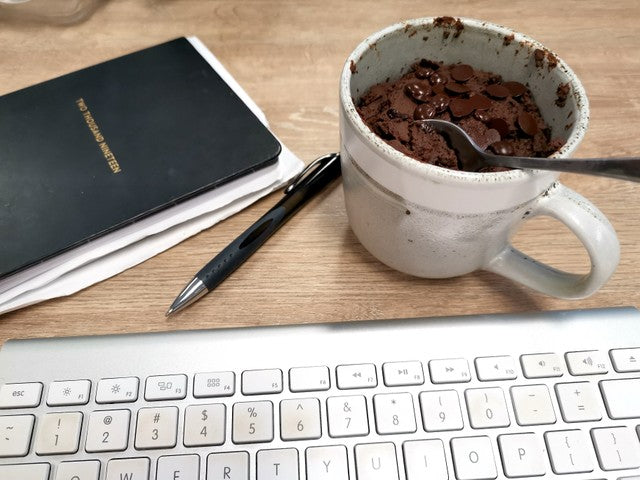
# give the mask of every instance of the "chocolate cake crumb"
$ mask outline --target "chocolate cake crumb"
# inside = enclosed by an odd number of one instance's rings
[[[352,59],[350,62],[350,70],[352,74],[358,73],[357,72],[357,67],[354,61]]]
[[[506,46],[510,45],[512,41],[513,41],[515,37],[514,34],[508,34],[510,35],[506,35],[503,40],[503,45]]]
[[[540,49],[536,49],[534,52],[534,56],[535,64],[537,68],[542,68],[543,66],[543,61],[545,56],[545,52],[544,51]]]
[[[453,38],[457,38],[460,34],[464,28],[464,25],[459,18],[455,18],[450,16],[442,16],[434,19],[433,24],[436,27],[441,27],[445,29],[443,32],[443,38],[448,38],[451,33],[449,29],[455,29],[454,33]]]
[[[447,65],[425,58],[412,65],[409,72],[397,80],[384,82],[373,86],[363,95],[357,105],[358,113],[369,128],[386,142],[404,154],[423,162],[459,171],[462,166],[453,150],[442,135],[422,121],[428,119],[435,118],[454,122],[464,129],[480,148],[502,155],[546,157],[558,150],[564,142],[550,138],[550,129],[542,118],[529,89],[519,82],[504,81],[500,75],[477,70],[466,64]],[[509,170],[502,167],[486,167],[481,172],[491,172]],[[558,98],[566,91],[565,100],[569,87],[567,83],[558,88]]]
[[[570,92],[570,86],[568,82],[564,84],[560,84],[557,89],[556,93],[557,97],[554,103],[559,107],[564,107],[567,99]]]

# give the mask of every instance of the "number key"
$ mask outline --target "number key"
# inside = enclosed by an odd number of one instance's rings
[[[412,433],[416,431],[416,425],[412,395],[409,393],[378,394],[374,396],[374,407],[376,422],[376,430],[380,434]]]
[[[446,390],[442,391],[432,391],[420,393],[420,403],[422,412],[423,426],[426,431],[431,432],[454,430],[459,430],[463,428],[463,421],[458,394],[456,390]]]
[[[341,397],[331,397],[327,399],[327,410],[329,433],[331,437],[344,437],[368,435],[369,431],[366,401],[364,396],[343,396]]]
[[[143,408],[138,411],[135,444],[135,449],[173,448],[176,444],[178,413],[177,407],[164,407],[162,408]]]
[[[185,446],[203,446],[220,445],[224,443],[225,436],[226,408],[224,404],[204,404],[202,405],[195,405],[187,407],[185,411],[185,421],[184,442]]]
[[[123,451],[127,448],[129,431],[130,415],[130,410],[110,410],[108,411],[95,411],[90,414],[88,425],[86,444],[85,448],[87,452],[100,452]]]
[[[268,442],[272,441],[274,436],[273,413],[273,404],[269,401],[259,401],[257,402],[245,402],[235,403],[233,407],[233,425],[232,438],[234,443],[239,444],[249,443]]]

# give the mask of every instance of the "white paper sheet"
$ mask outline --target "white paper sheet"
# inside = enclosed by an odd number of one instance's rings
[[[6,279],[0,281],[0,314],[52,298],[69,295],[123,271],[148,259],[245,208],[260,198],[285,184],[303,168],[304,164],[281,142],[282,152],[276,164],[248,175],[147,218]],[[188,37],[191,43],[263,123],[267,124],[265,115],[216,58],[196,37]]]

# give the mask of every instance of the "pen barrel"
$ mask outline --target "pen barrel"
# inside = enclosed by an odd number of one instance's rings
[[[310,199],[332,181],[340,175],[340,158],[336,157],[282,198],[277,204],[233,241],[199,271],[195,276],[202,281],[209,291],[213,289],[241,265],[274,233],[296,212]]]

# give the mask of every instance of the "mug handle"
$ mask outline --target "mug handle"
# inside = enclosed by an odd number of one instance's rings
[[[587,297],[599,289],[613,274],[618,264],[620,255],[620,245],[613,227],[603,214],[589,201],[577,193],[557,182],[546,192],[537,201],[532,207],[529,218],[540,215],[545,215],[555,218],[566,225],[582,243],[590,257],[591,267],[589,274],[582,275],[565,272],[533,259],[509,244],[489,262],[485,269],[513,280],[533,289],[552,296],[567,299],[578,299]]]

